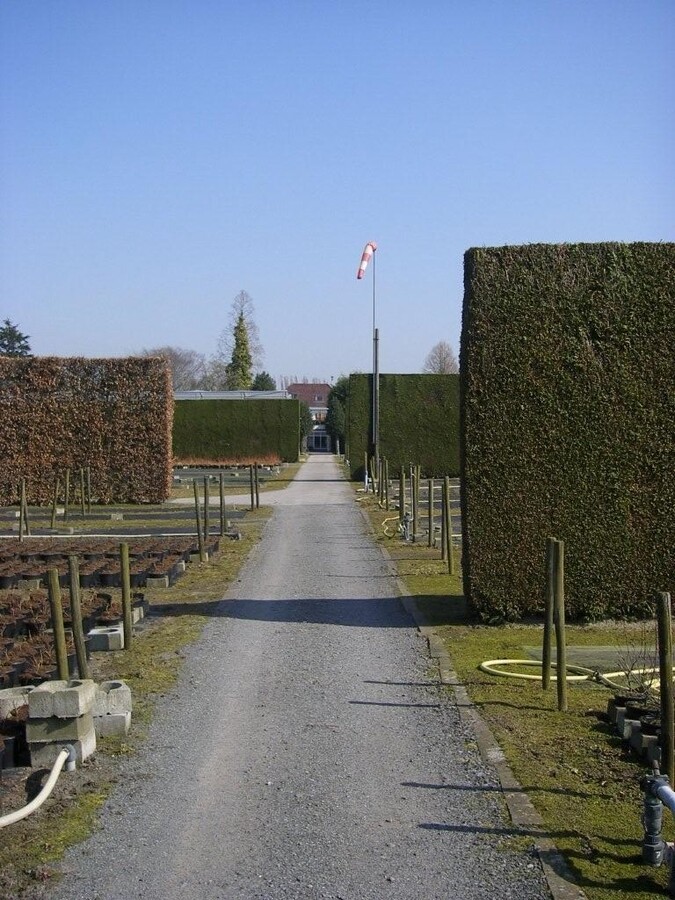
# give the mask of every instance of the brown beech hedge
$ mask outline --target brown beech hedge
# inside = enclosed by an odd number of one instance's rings
[[[90,359],[45,357],[11,358],[0,358],[0,502],[6,505],[18,502],[20,479],[26,478],[27,501],[32,504],[44,504],[52,499],[57,475],[63,483],[66,469],[71,470],[71,483],[78,484],[80,468],[90,467],[92,498],[99,502],[161,502],[168,497],[172,479],[171,437],[173,414],[173,395],[169,368],[164,360],[157,358]]]

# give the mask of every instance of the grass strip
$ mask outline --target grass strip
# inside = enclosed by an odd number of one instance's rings
[[[580,887],[590,900],[612,900],[630,893],[632,900],[650,900],[665,893],[668,877],[666,866],[652,870],[641,862],[643,796],[638,783],[648,767],[630,755],[605,718],[610,690],[591,683],[569,685],[569,712],[558,713],[555,686],[545,693],[539,683],[492,676],[477,668],[486,659],[527,659],[527,648],[542,646],[543,624],[539,622],[500,626],[479,624],[469,616],[462,593],[461,574],[450,576],[438,550],[428,549],[425,541],[416,544],[404,543],[400,537],[387,538],[382,527],[383,519],[396,514],[380,509],[374,496],[358,501],[368,514],[376,541],[389,552],[410,597],[415,597],[450,654],[456,674],[500,746],[513,773],[543,819],[545,830],[560,850]],[[623,648],[627,667],[636,666],[650,653],[647,644],[653,632],[653,623],[606,622],[583,626],[567,626],[568,646]],[[672,817],[664,810],[664,840],[674,840]]]

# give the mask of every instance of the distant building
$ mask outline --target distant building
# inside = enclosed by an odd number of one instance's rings
[[[307,438],[307,450],[311,452],[330,452],[330,440],[325,425],[328,409],[328,395],[332,386],[326,383],[312,383],[302,382],[288,385],[286,389],[293,399],[298,399],[309,407],[313,423],[313,431]]]

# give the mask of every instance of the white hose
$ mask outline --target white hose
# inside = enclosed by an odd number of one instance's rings
[[[648,674],[653,676],[659,672],[659,668],[655,667],[635,669],[628,671],[620,671],[603,674],[595,670],[584,667],[567,664],[566,671],[572,674],[566,674],[565,681],[572,682],[594,681],[614,690],[625,690],[626,685],[614,682],[617,677],[629,675],[635,676]],[[482,662],[479,666],[480,670],[492,675],[517,679],[542,681],[542,674],[533,674],[505,671],[503,667],[535,667],[541,669],[542,665],[540,661],[528,659],[495,659]],[[648,680],[650,689],[656,692],[659,688],[658,678],[652,678]],[[557,680],[556,675],[552,673],[550,677],[552,681]],[[555,669],[555,663],[551,663],[552,668]]]
[[[75,752],[73,747],[68,745],[59,752],[46,783],[40,792],[32,801],[22,808],[4,816],[0,817],[0,828],[10,825],[25,818],[41,806],[50,795],[66,762],[74,764],[75,758]]]

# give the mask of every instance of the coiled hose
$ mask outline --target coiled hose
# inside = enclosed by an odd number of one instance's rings
[[[585,667],[567,664],[565,680],[569,682],[580,682],[589,681],[600,684],[614,691],[622,691],[626,689],[626,684],[617,683],[613,680],[621,676],[637,676],[658,674],[656,679],[650,678],[647,683],[649,689],[656,692],[659,690],[658,667],[652,667],[605,673]],[[541,669],[543,664],[539,661],[528,659],[495,659],[482,662],[478,668],[482,671],[495,676],[527,680],[542,681],[542,674],[534,674],[506,671],[501,667],[535,667]],[[550,677],[552,681],[557,681],[557,675],[552,673]],[[555,670],[555,664],[551,663],[551,668]]]

